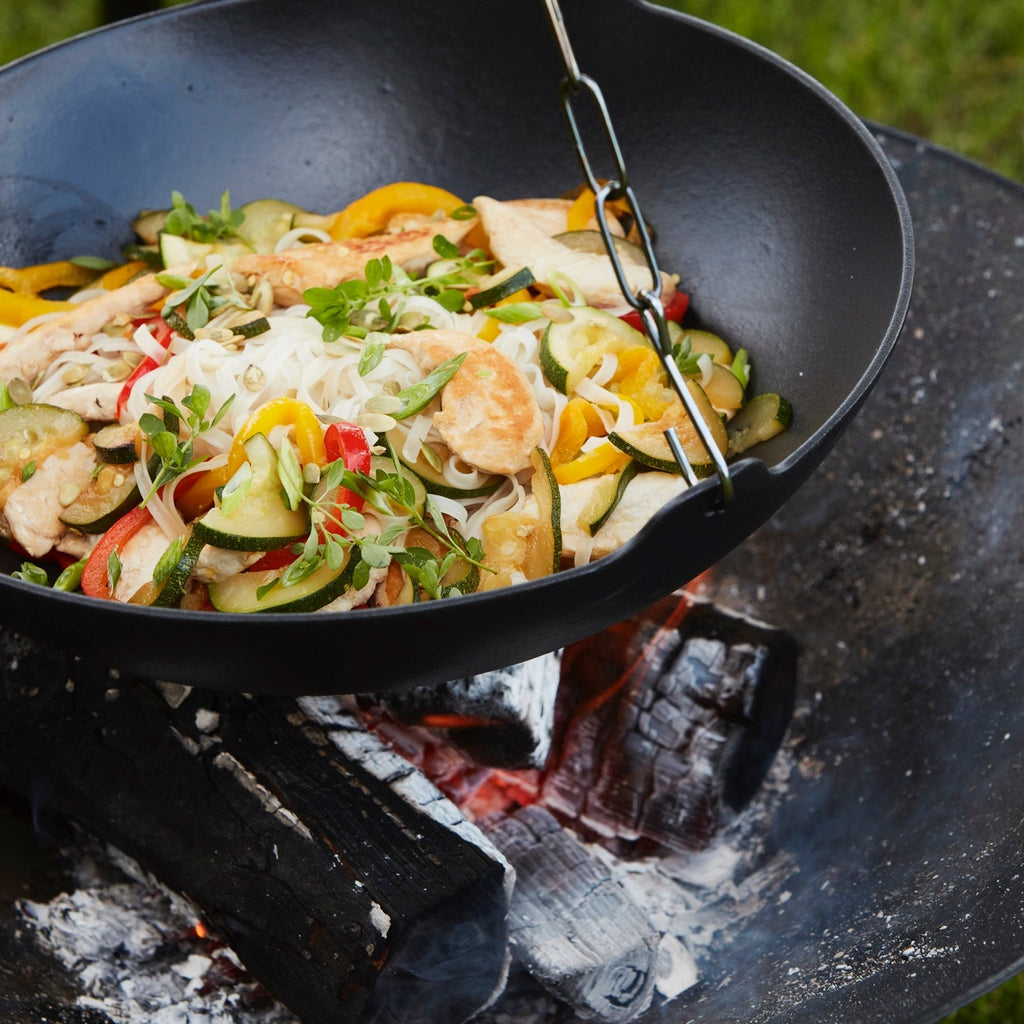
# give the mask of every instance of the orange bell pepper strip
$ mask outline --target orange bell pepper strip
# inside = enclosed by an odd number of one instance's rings
[[[110,269],[95,281],[95,287],[113,290],[127,283],[138,274],[147,270],[147,264],[142,261],[132,261]]]
[[[589,187],[585,187],[578,197],[574,201],[567,214],[567,231],[573,231],[585,230],[596,217],[596,195]],[[629,207],[625,200],[619,199],[608,203],[607,206],[614,212],[618,214],[626,214],[630,213]]]
[[[66,301],[44,299],[32,294],[13,292],[0,288],[0,324],[12,327],[19,327],[29,320],[42,314],[60,312],[74,308],[74,304]]]
[[[205,472],[178,500],[179,508],[187,518],[194,518],[211,506],[217,489],[227,483],[245,461],[244,441],[258,433],[268,436],[273,428],[280,425],[294,425],[300,462],[304,464],[314,462],[322,467],[327,461],[323,429],[313,410],[306,404],[288,396],[272,400],[255,410],[235,436],[225,465]]]
[[[0,286],[21,293],[37,294],[51,288],[62,287],[76,287],[86,284],[98,276],[98,271],[67,261],[60,261],[19,268],[0,266]]]
[[[665,374],[659,357],[653,349],[647,346],[635,346],[618,354],[618,366],[613,379],[618,385],[619,393],[639,407],[647,420],[658,420],[673,400],[673,394],[665,385]]]
[[[610,443],[605,442],[587,453],[582,454],[572,461],[553,468],[554,477],[561,486],[574,483],[589,477],[617,471],[625,466],[631,461],[631,457]]]
[[[577,457],[584,442],[591,436],[602,436],[607,432],[600,416],[591,403],[582,398],[576,397],[568,402],[559,419],[559,431],[557,440],[550,454],[550,461],[553,468],[570,462]]]
[[[329,232],[332,238],[338,241],[353,238],[361,238],[382,231],[394,215],[404,213],[431,215],[441,209],[446,215],[466,204],[459,197],[438,187],[414,182],[397,182],[379,188],[356,200],[334,215]]]

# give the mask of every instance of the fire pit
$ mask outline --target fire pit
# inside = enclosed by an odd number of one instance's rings
[[[572,770],[539,801],[545,782],[532,767],[498,768],[500,785],[475,787],[422,745],[422,761],[442,786],[470,785],[473,799],[503,812],[497,824],[443,820],[454,804],[421,787],[422,775],[366,728],[366,716],[388,720],[391,740],[409,746],[423,724],[447,730],[452,746],[473,747],[475,729],[501,729],[510,762],[539,757],[533,721],[551,712],[542,700],[527,717],[476,708],[473,722],[444,717],[457,711],[369,701],[356,710],[324,698],[298,704],[225,696],[217,706],[183,690],[114,679],[34,645],[7,648],[6,688],[28,686],[26,709],[54,700],[65,709],[51,721],[77,724],[99,737],[94,758],[72,773],[68,732],[23,736],[9,706],[4,716],[8,742],[51,765],[48,772],[29,771],[24,758],[6,759],[2,779],[28,796],[39,819],[71,790],[92,792],[80,822],[150,853],[144,869],[194,894],[200,875],[242,962],[289,1004],[308,1008],[315,991],[333,991],[344,1019],[457,1020],[502,992],[476,1019],[495,1022],[575,1019],[776,1022],[836,1020],[931,1021],[1018,967],[1022,942],[1019,765],[1024,752],[1021,714],[1022,536],[1019,305],[1012,292],[1024,267],[1024,197],[1020,188],[910,138],[881,131],[915,213],[920,258],[916,299],[893,363],[851,434],[796,500],[698,585],[702,606],[741,633],[717,633],[720,650],[761,649],[780,670],[757,677],[784,695],[790,634],[799,647],[797,704],[787,740],[763,776],[777,724],[764,714],[731,715],[725,702],[704,701],[704,734],[729,738],[731,756],[714,760],[729,781],[708,805],[725,812],[716,823],[698,806],[669,806],[678,830],[649,834],[644,814],[609,816],[618,794],[613,775]],[[228,781],[275,837],[263,846],[198,779],[173,788],[165,809],[148,807],[131,760],[132,724],[157,713],[168,726],[154,754],[175,765],[203,760],[211,777]],[[49,1020],[104,1022],[111,1017],[75,990],[76,975],[47,984],[34,938],[68,910],[50,891],[22,908],[18,936],[39,991]],[[585,718],[553,716],[554,735],[585,750],[592,722],[626,745],[609,700],[595,697]],[[568,909],[533,857],[538,849],[571,868],[570,879],[604,898],[615,925],[594,923],[589,902],[569,888]],[[219,959],[174,904],[166,911],[181,974]],[[664,608],[642,657],[677,664],[687,625]],[[251,1022],[289,1019],[240,973],[241,995],[221,1019]],[[546,951],[537,933],[565,921],[589,926],[588,941]],[[345,792],[314,845],[305,836],[322,792]],[[209,854],[201,872],[173,859],[192,836]],[[186,833],[174,845],[143,829],[153,819]],[[296,737],[319,752],[301,765],[287,758]],[[526,884],[524,903],[508,887],[510,861]],[[385,908],[373,897],[418,877]],[[571,959],[581,945],[599,948],[603,960]],[[621,694],[637,677],[620,671],[612,685]],[[415,800],[437,813],[406,816]],[[365,955],[354,969],[347,960],[360,943]],[[306,870],[282,875],[300,857]],[[343,943],[346,923],[359,940]],[[773,626],[749,625],[744,612]]]

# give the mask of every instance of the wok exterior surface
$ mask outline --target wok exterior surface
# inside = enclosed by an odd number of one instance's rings
[[[414,685],[512,663],[597,631],[632,613],[708,567],[768,519],[810,474],[855,413],[892,348],[909,299],[912,257],[908,214],[894,177],[863,125],[815,83],[768,53],[700,22],[626,0],[594,0],[566,11],[581,66],[601,82],[664,267],[680,273],[699,324],[737,341],[755,355],[756,390],[784,392],[796,411],[793,427],[736,468],[736,500],[718,513],[713,481],[669,505],[631,546],[595,565],[509,590],[407,609],[341,615],[232,617],[114,607],[0,578],[0,607],[6,624],[97,659],[163,678],[232,689],[312,693]],[[541,8],[517,13],[515,35],[507,33],[508,6],[497,2],[388,0],[374,5],[313,0],[284,5],[268,0],[214,0],[105,29],[12,65],[0,74],[0,206],[0,263],[19,264],[83,253],[114,256],[128,240],[135,211],[165,205],[176,188],[201,210],[214,206],[226,186],[236,203],[274,195],[326,212],[391,179],[426,180],[468,197],[560,194],[582,179],[556,99],[561,66]],[[406,656],[391,656],[398,636]]]

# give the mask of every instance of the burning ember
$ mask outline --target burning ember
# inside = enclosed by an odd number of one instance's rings
[[[766,778],[792,711],[796,651],[790,636],[678,594],[634,620],[560,652],[513,668],[399,694],[289,700],[212,694],[113,676],[8,636],[0,712],[0,780],[24,793],[44,779],[49,804],[141,863],[130,882],[94,884],[80,878],[72,895],[19,905],[34,936],[73,972],[92,957],[80,944],[91,941],[99,959],[76,979],[82,1007],[103,987],[144,993],[157,964],[181,981],[182,1000],[197,1000],[205,1021],[293,1020],[242,967],[306,1022],[546,1021],[564,1010],[595,1021],[624,1022],[676,998],[697,981],[702,951],[701,897],[732,881],[740,854],[710,857],[736,830],[739,812]],[[110,1015],[117,1022],[158,1021],[152,994]],[[120,886],[128,885],[127,907],[100,915],[100,902],[125,904]],[[88,925],[85,913],[117,924]]]

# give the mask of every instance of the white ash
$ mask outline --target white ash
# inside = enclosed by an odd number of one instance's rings
[[[283,806],[278,798],[268,789],[260,783],[250,771],[229,753],[222,752],[217,754],[213,760],[215,766],[228,772],[245,789],[258,798],[265,809],[280,819],[289,827],[294,829],[306,839],[312,840],[312,835],[303,821],[291,810]]]
[[[153,882],[132,861],[110,849],[104,854],[78,856],[73,865],[77,889],[44,902],[21,901],[16,907],[37,942],[76,978],[82,991],[75,1005],[102,1012],[117,1024],[298,1024],[296,1017],[243,976],[243,968],[232,950],[209,941],[204,943],[195,935],[196,913],[187,902]],[[130,869],[131,878],[118,872],[116,864]]]

